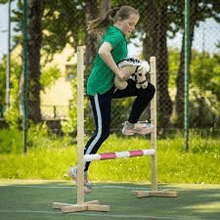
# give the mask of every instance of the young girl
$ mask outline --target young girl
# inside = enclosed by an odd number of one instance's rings
[[[117,67],[117,63],[121,60],[126,58],[128,54],[126,37],[134,30],[139,18],[139,12],[130,6],[122,6],[122,7],[110,10],[103,18],[98,18],[90,22],[88,29],[89,33],[97,36],[100,33],[104,33],[99,49],[94,61],[93,67],[87,82],[87,93],[89,97],[93,111],[96,127],[95,133],[88,142],[85,147],[84,154],[95,154],[103,143],[108,137],[110,132],[111,110],[111,100],[114,98],[119,98],[137,96],[133,104],[128,121],[125,122],[122,131],[123,134],[128,135],[132,135],[136,133],[144,135],[151,132],[153,126],[147,123],[138,122],[140,116],[153,97],[155,92],[154,86],[150,83],[148,85],[144,90],[143,88],[137,89],[136,84],[132,79],[128,81],[127,87],[123,90],[115,89],[114,84],[114,77],[116,76],[122,80],[126,80],[126,75]],[[87,178],[87,173],[90,162],[86,162],[84,169],[84,184],[86,188],[91,188]],[[70,176],[76,181],[77,170],[77,166],[69,169]]]

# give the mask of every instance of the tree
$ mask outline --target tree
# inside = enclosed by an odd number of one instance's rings
[[[220,1],[218,0],[205,0],[207,1],[200,0],[196,0],[194,1],[189,1],[191,2],[190,9],[190,16],[189,41],[189,48],[190,59],[188,60],[191,60],[191,52],[192,44],[194,37],[194,31],[195,27],[199,25],[199,22],[203,21],[207,18],[211,18],[212,17],[218,22],[220,22],[220,9],[219,4],[220,6]],[[184,115],[184,49],[185,47],[184,42],[185,42],[184,38],[184,34],[183,33],[182,48],[180,56],[180,61],[177,80],[176,82],[177,84],[177,90],[175,102],[175,111],[177,114],[177,126],[181,128],[183,127]],[[183,24],[184,24],[182,16],[182,21],[178,24],[179,28],[184,29]],[[184,4],[180,4],[178,8],[182,8],[183,11],[184,9]]]
[[[40,1],[36,0],[29,0],[28,15],[29,22],[28,23],[28,31],[30,38],[29,36],[28,47],[28,68],[29,70],[27,82],[28,87],[27,104],[28,114],[28,118],[34,121],[35,122],[39,122],[42,120],[40,106],[40,96],[41,86],[40,79],[41,77],[40,54],[42,42],[42,19],[44,11],[45,1],[43,0]]]
[[[215,95],[218,101],[219,103],[220,101],[220,81],[219,77],[220,73],[220,53],[215,53],[212,57],[209,52],[205,51],[201,53],[197,51],[193,50],[192,52],[191,73],[191,87],[193,88],[197,88],[199,92],[199,95],[204,96],[204,94],[208,91]]]
[[[191,110],[190,113],[190,127],[196,127],[205,128],[219,126],[219,121],[220,113],[219,109],[220,103],[220,82],[219,78],[220,70],[219,66],[220,62],[220,54],[218,53],[212,55],[207,51],[200,52],[194,49],[192,51],[192,56],[190,70],[191,70],[190,85],[190,90],[191,90],[189,98],[190,106]]]
[[[46,2],[45,7],[45,11],[43,19],[43,29],[44,31],[42,48],[44,52],[44,54],[48,56],[48,61],[52,59],[54,54],[60,52],[64,49],[67,44],[70,44],[75,50],[73,50],[73,55],[76,50],[77,46],[85,43],[86,35],[85,3],[84,1],[80,0],[76,1],[68,0],[64,1],[60,0],[51,0]]]
[[[40,92],[42,88],[40,81],[41,77],[41,63],[40,65],[41,52],[44,51],[44,55],[46,54],[48,62],[52,59],[54,54],[62,50],[69,43],[76,49],[79,42],[83,43],[85,38],[85,20],[83,14],[84,1],[52,1],[40,1],[32,0],[29,1],[28,16],[29,21],[28,26],[29,37],[28,46],[29,53],[28,56],[28,65],[29,69],[28,80],[28,92],[27,97],[28,113],[29,113],[28,117],[35,122],[41,122],[40,101]],[[22,30],[22,2],[18,1],[18,10],[14,12],[15,14],[14,21],[17,21],[17,31]],[[23,86],[21,82],[21,91]]]
[[[96,39],[93,37],[88,35],[86,30],[87,28],[87,22],[95,18],[99,14],[98,5],[99,4],[98,0],[88,0],[84,1],[80,0],[76,1],[69,0],[65,1],[57,1],[53,0],[46,3],[46,11],[43,22],[44,24],[44,29],[48,32],[44,35],[43,42],[43,49],[48,57],[48,60],[52,59],[54,54],[63,50],[66,44],[70,44],[74,48],[73,55],[76,50],[78,45],[86,45],[85,59],[86,71],[87,76],[91,68],[96,51]]]
[[[96,39],[92,36],[88,35],[86,31],[86,47],[85,58],[85,62],[86,70],[85,75],[88,76],[90,71],[92,67],[93,62],[96,52]],[[86,20],[87,22],[91,20],[95,19],[98,13],[98,8],[97,1],[95,0],[86,0],[85,11],[86,16]],[[101,8],[103,8],[102,6]]]
[[[40,106],[40,97],[41,85],[40,81],[41,75],[40,54],[42,42],[42,19],[44,11],[45,1],[29,0],[28,9],[28,31],[29,37],[28,42],[28,63],[27,86],[28,89],[27,94],[27,106],[28,118],[35,122],[39,122],[42,120]],[[17,3],[17,9],[12,11],[14,15],[11,20],[16,23],[15,31],[20,32],[20,31],[24,32],[23,27],[23,2],[20,0]],[[24,77],[22,75],[20,83],[20,93],[23,94],[23,81]],[[19,41],[24,42],[23,36],[14,38]]]
[[[8,2],[10,0],[0,0],[0,4],[4,4]]]
[[[163,128],[169,127],[171,112],[172,114],[172,104],[168,89],[168,82],[169,78],[168,69],[168,61],[167,38],[167,31],[169,27],[168,10],[167,11],[168,5],[168,1],[162,1],[157,4],[155,1],[149,1],[149,3],[146,7],[148,18],[144,24],[144,31],[146,35],[143,42],[143,48],[145,56],[145,59],[149,60],[150,56],[156,56],[157,60],[157,77],[158,109],[158,113],[160,121],[159,126]],[[156,13],[152,13],[153,10]]]

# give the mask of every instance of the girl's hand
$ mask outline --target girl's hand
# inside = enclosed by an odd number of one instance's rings
[[[120,69],[118,69],[118,70],[115,74],[119,79],[119,80],[123,81],[128,80],[126,73]]]
[[[128,84],[126,80],[122,80],[116,75],[114,79],[114,84],[117,89],[122,90],[126,88]]]

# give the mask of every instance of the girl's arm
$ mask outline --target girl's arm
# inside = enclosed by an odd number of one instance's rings
[[[119,69],[114,60],[111,54],[111,50],[113,49],[110,43],[106,42],[104,42],[99,49],[98,53],[101,58],[106,64],[114,73],[117,76],[122,80],[125,80],[126,79],[126,75]]]

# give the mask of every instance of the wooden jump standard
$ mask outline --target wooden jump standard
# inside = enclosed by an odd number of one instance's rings
[[[84,199],[84,176],[83,172],[84,162],[88,161],[113,159],[131,157],[136,157],[140,156],[151,155],[152,159],[151,183],[152,191],[132,191],[133,195],[135,195],[139,198],[150,197],[171,197],[175,198],[179,195],[175,192],[171,191],[158,191],[157,187],[156,174],[156,116],[156,94],[151,103],[151,123],[155,126],[151,134],[151,149],[143,150],[139,150],[109,153],[88,155],[84,155],[84,69],[83,58],[85,47],[80,45],[77,49],[77,114],[77,145],[78,159],[77,196],[77,204],[73,204],[54,202],[53,204],[53,208],[62,210],[63,213],[77,212],[82,211],[100,211],[105,212],[110,211],[110,207],[107,205],[100,205],[98,200],[96,200],[85,202]],[[150,58],[151,74],[151,82],[156,88],[156,60],[155,56]]]

